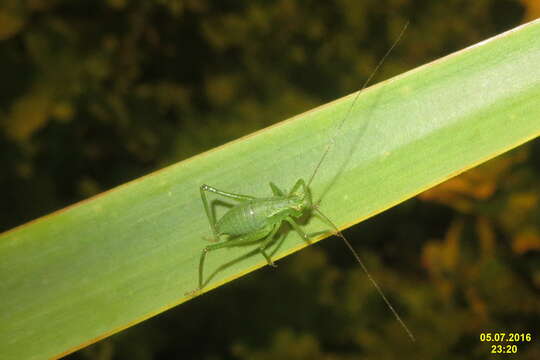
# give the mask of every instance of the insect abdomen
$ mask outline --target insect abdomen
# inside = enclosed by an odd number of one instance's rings
[[[218,233],[232,235],[240,235],[259,230],[268,225],[268,218],[281,210],[282,211],[287,209],[284,205],[283,200],[269,199],[257,199],[251,201],[245,202],[237,205],[228,211],[216,224]]]

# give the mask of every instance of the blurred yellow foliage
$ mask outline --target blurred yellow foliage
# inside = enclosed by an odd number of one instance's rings
[[[60,102],[51,107],[51,114],[53,117],[61,122],[68,122],[73,118],[74,112],[75,111],[73,107],[70,103],[62,102]]]
[[[11,114],[7,117],[5,125],[7,135],[15,141],[25,141],[29,139],[34,132],[45,126],[50,114],[53,104],[52,100],[43,89],[35,89],[16,100],[11,109]]]
[[[309,334],[297,334],[288,329],[283,329],[276,332],[273,337],[272,343],[268,349],[264,351],[251,350],[248,346],[240,344],[234,346],[233,352],[239,359],[262,360],[285,359],[295,360],[310,359],[331,359],[321,351],[318,340],[313,336]]]
[[[476,316],[470,318],[470,321],[474,321],[474,324],[468,324],[473,326],[471,327],[476,328],[481,327],[488,319],[488,307],[485,301],[481,297],[478,292],[476,288],[472,287],[469,287],[465,290],[465,294],[467,301],[470,305],[472,311]]]
[[[525,15],[523,21],[523,22],[527,22],[535,19],[540,17],[540,1],[536,0],[521,0],[522,5],[525,7]]]
[[[472,213],[479,200],[485,200],[491,197],[499,187],[505,183],[505,177],[510,167],[527,159],[528,154],[525,150],[500,157],[478,167],[472,169],[437,186],[419,195],[419,199],[440,203],[449,206],[463,213]]]
[[[160,81],[160,82],[149,84],[149,83],[138,85],[134,91],[138,98],[145,100],[152,100],[158,103],[165,113],[171,109],[176,109],[180,110],[186,108],[192,100],[192,95],[190,89],[179,84],[165,81]]]
[[[512,248],[514,252],[521,255],[529,251],[540,251],[540,235],[537,229],[531,227],[523,230],[516,235],[512,240]]]
[[[497,184],[496,179],[483,172],[482,170],[473,169],[457,177],[451,179],[438,186],[419,195],[419,199],[436,202],[448,205],[462,212],[467,213],[471,212],[476,201],[485,199],[491,196],[496,189]]]
[[[211,78],[212,79],[207,79],[205,83],[206,93],[208,98],[214,105],[219,106],[225,105],[237,97],[238,83],[237,79],[234,76],[218,75]]]
[[[503,225],[504,227],[513,232],[517,231],[527,223],[529,217],[537,207],[539,202],[539,194],[535,191],[524,191],[520,192],[516,191],[509,196],[507,204],[501,212],[499,216],[499,220]]]
[[[449,299],[453,293],[455,285],[453,279],[447,275],[456,271],[458,264],[460,253],[460,237],[463,230],[463,222],[459,220],[453,222],[446,234],[445,238],[442,243],[438,241],[430,241],[424,246],[422,256],[422,266],[427,269],[429,274],[438,288],[444,299]]]
[[[525,213],[530,211],[538,206],[538,193],[534,192],[522,192],[520,193],[516,193],[512,195],[509,199],[508,205],[510,209],[510,211],[515,212]]]
[[[124,9],[126,6],[127,5],[127,1],[125,0],[107,0],[107,4],[111,7],[115,9]]]
[[[496,236],[493,227],[487,218],[483,217],[478,217],[476,223],[476,230],[480,244],[482,260],[486,260],[494,255],[495,248],[495,244]]]
[[[24,25],[24,21],[23,17],[14,14],[4,10],[0,9],[0,41],[5,40],[18,33]]]

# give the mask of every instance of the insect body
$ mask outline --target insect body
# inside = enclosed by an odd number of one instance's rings
[[[307,184],[303,179],[299,179],[288,193],[283,192],[273,183],[269,183],[273,196],[265,198],[257,198],[252,196],[236,194],[220,190],[207,185],[201,185],[200,192],[203,205],[209,221],[215,243],[204,248],[200,257],[198,289],[189,294],[193,294],[204,287],[204,266],[206,255],[213,250],[228,247],[259,243],[258,250],[264,257],[269,265],[276,266],[266,251],[283,222],[288,223],[305,241],[310,242],[310,238],[297,223],[296,219],[310,212],[318,217],[330,227],[336,235],[342,238],[367,276],[397,320],[414,342],[414,337],[392,306],[361,260],[359,256],[349,242],[339,230],[318,208],[313,202],[310,190],[310,186],[335,141],[335,135],[329,141]],[[239,202],[230,209],[217,221],[208,201],[207,191]],[[399,41],[408,24],[402,30],[397,39],[378,64],[375,69],[355,96],[347,112],[337,126],[337,131],[341,128],[355,104],[359,94],[366,86],[389,54]],[[229,236],[226,241],[219,242],[221,236]]]
[[[258,249],[270,266],[275,266],[269,255],[265,251],[266,247],[271,243],[277,231],[284,221],[290,224],[295,231],[304,239],[309,242],[309,237],[294,220],[303,215],[306,210],[313,208],[310,191],[303,179],[299,179],[287,195],[274,184],[269,183],[274,196],[267,198],[256,198],[251,196],[235,194],[222,191],[204,184],[200,188],[202,202],[213,232],[214,240],[218,241],[220,236],[225,235],[233,237],[229,240],[204,247],[201,257],[199,268],[199,290],[204,286],[203,272],[205,256],[210,251],[224,247],[237,246],[262,241]],[[220,220],[216,221],[207,199],[206,192],[210,192],[239,201],[237,205],[230,209]]]

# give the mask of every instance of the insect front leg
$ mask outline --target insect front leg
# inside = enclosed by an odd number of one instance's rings
[[[291,195],[295,193],[298,189],[299,187],[303,187],[305,192],[307,191],[307,187],[304,180],[303,179],[299,179],[292,188],[289,193],[289,195]]]
[[[288,217],[284,219],[286,220],[299,235],[300,237],[306,241],[306,242],[311,243],[309,235],[304,232],[300,226],[296,223],[292,217]]]
[[[211,208],[206,196],[206,192],[208,191],[224,197],[230,198],[241,201],[246,201],[254,199],[254,197],[250,196],[231,193],[219,190],[213,187],[203,184],[200,188],[201,199],[208,219],[213,233],[213,237],[214,241],[218,241],[219,239],[218,233],[216,227],[216,221],[214,213]]]

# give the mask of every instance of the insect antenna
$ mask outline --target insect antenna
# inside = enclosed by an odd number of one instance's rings
[[[336,236],[340,237],[344,242],[351,252],[371,283],[382,298],[398,322],[405,331],[412,341],[415,342],[415,337],[405,323],[391,304],[378,284],[371,275],[364,263],[358,254],[354,249],[351,244],[348,240],[332,221],[319,210],[318,206],[314,205],[313,208],[314,211],[329,224],[333,227]]]
[[[336,127],[335,132],[329,141],[309,180],[307,185],[308,189],[326,158],[333,145],[335,144],[335,140],[340,130],[345,122],[349,117],[361,93],[371,81],[388,56],[400,41],[410,22],[407,21],[395,41],[380,60],[371,74],[363,84],[360,90],[356,92],[353,100],[346,113],[341,119]],[[371,283],[392,313],[400,325],[405,331],[411,340],[415,343],[415,337],[389,301],[380,287],[371,275],[364,263],[361,259],[348,240],[331,220],[318,209],[318,204],[313,204],[312,209],[328,224],[334,229],[336,235],[342,239],[351,252]]]
[[[309,187],[315,177],[333,145],[335,144],[335,140],[339,132],[345,122],[350,115],[358,99],[360,94],[367,86],[373,78],[386,59],[399,42],[406,30],[409,24],[408,20],[403,27],[400,33],[394,42],[384,55],[380,60],[371,74],[365,81],[359,91],[357,91],[353,100],[347,111],[338,124],[335,130],[334,134],[326,146],[324,151],[321,157],[308,181],[307,186]]]

